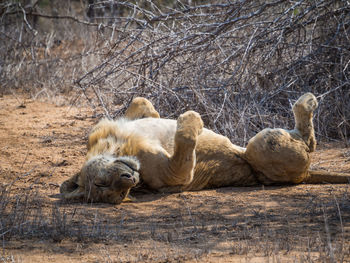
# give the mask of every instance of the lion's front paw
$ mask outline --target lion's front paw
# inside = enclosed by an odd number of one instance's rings
[[[129,107],[125,113],[125,117],[132,120],[135,119],[147,118],[149,117],[156,118],[160,118],[159,114],[155,109],[151,102],[145,98],[139,97],[135,97],[137,98],[134,98]]]
[[[180,115],[177,121],[177,127],[178,131],[186,131],[193,136],[196,137],[202,132],[203,128],[203,122],[200,116],[197,112],[193,111],[188,111],[181,115]]]

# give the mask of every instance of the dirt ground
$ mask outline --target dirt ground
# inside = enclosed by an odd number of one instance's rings
[[[106,204],[69,204],[61,202],[58,195],[59,185],[81,167],[86,153],[86,139],[91,126],[97,122],[99,114],[86,107],[60,106],[65,101],[58,101],[54,104],[10,95],[0,97],[0,243],[0,262],[350,262],[350,185],[307,185],[263,187],[231,187],[202,191],[171,194],[150,193],[138,194],[136,201],[123,203],[117,206]],[[350,149],[342,147],[341,143],[321,143],[313,155],[312,168],[350,173]]]

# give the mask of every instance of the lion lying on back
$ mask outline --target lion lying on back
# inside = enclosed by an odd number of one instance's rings
[[[307,93],[299,98],[293,107],[296,125],[294,130],[289,131],[281,129],[265,129],[250,140],[246,149],[232,144],[229,139],[203,127],[203,123],[199,114],[193,111],[187,111],[176,120],[161,119],[151,103],[142,97],[134,99],[124,117],[114,121],[105,119],[100,121],[93,129],[88,140],[88,151],[85,163],[81,171],[62,184],[60,190],[64,199],[69,200],[84,200],[90,202],[97,202],[120,203],[128,194],[131,188],[142,182],[142,186],[164,192],[184,191],[226,186],[249,186],[261,184],[292,184],[304,182],[315,183],[327,182],[332,183],[349,183],[350,175],[333,174],[309,171],[310,161],[310,153],[315,150],[316,143],[312,121],[313,113],[317,106],[317,100],[313,94]]]

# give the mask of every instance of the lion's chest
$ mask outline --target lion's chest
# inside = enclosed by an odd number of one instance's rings
[[[146,118],[144,119],[139,119],[125,123],[123,123],[122,130],[130,135],[134,134],[141,137],[150,144],[156,146],[154,145],[159,145],[167,151],[170,155],[173,154],[174,148],[174,140],[176,129],[176,120],[163,119],[151,118]]]

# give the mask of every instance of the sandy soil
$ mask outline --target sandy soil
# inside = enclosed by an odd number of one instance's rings
[[[116,206],[105,204],[67,204],[61,202],[58,195],[60,183],[79,170],[86,153],[86,139],[91,126],[98,121],[98,114],[86,107],[82,108],[63,106],[11,96],[2,96],[0,100],[0,212],[1,262],[281,262],[350,262],[350,185],[306,185],[271,187],[230,187],[203,191],[172,194],[148,193],[136,195],[137,200]],[[350,173],[350,149],[342,147],[339,143],[322,143],[313,157],[312,168]]]

